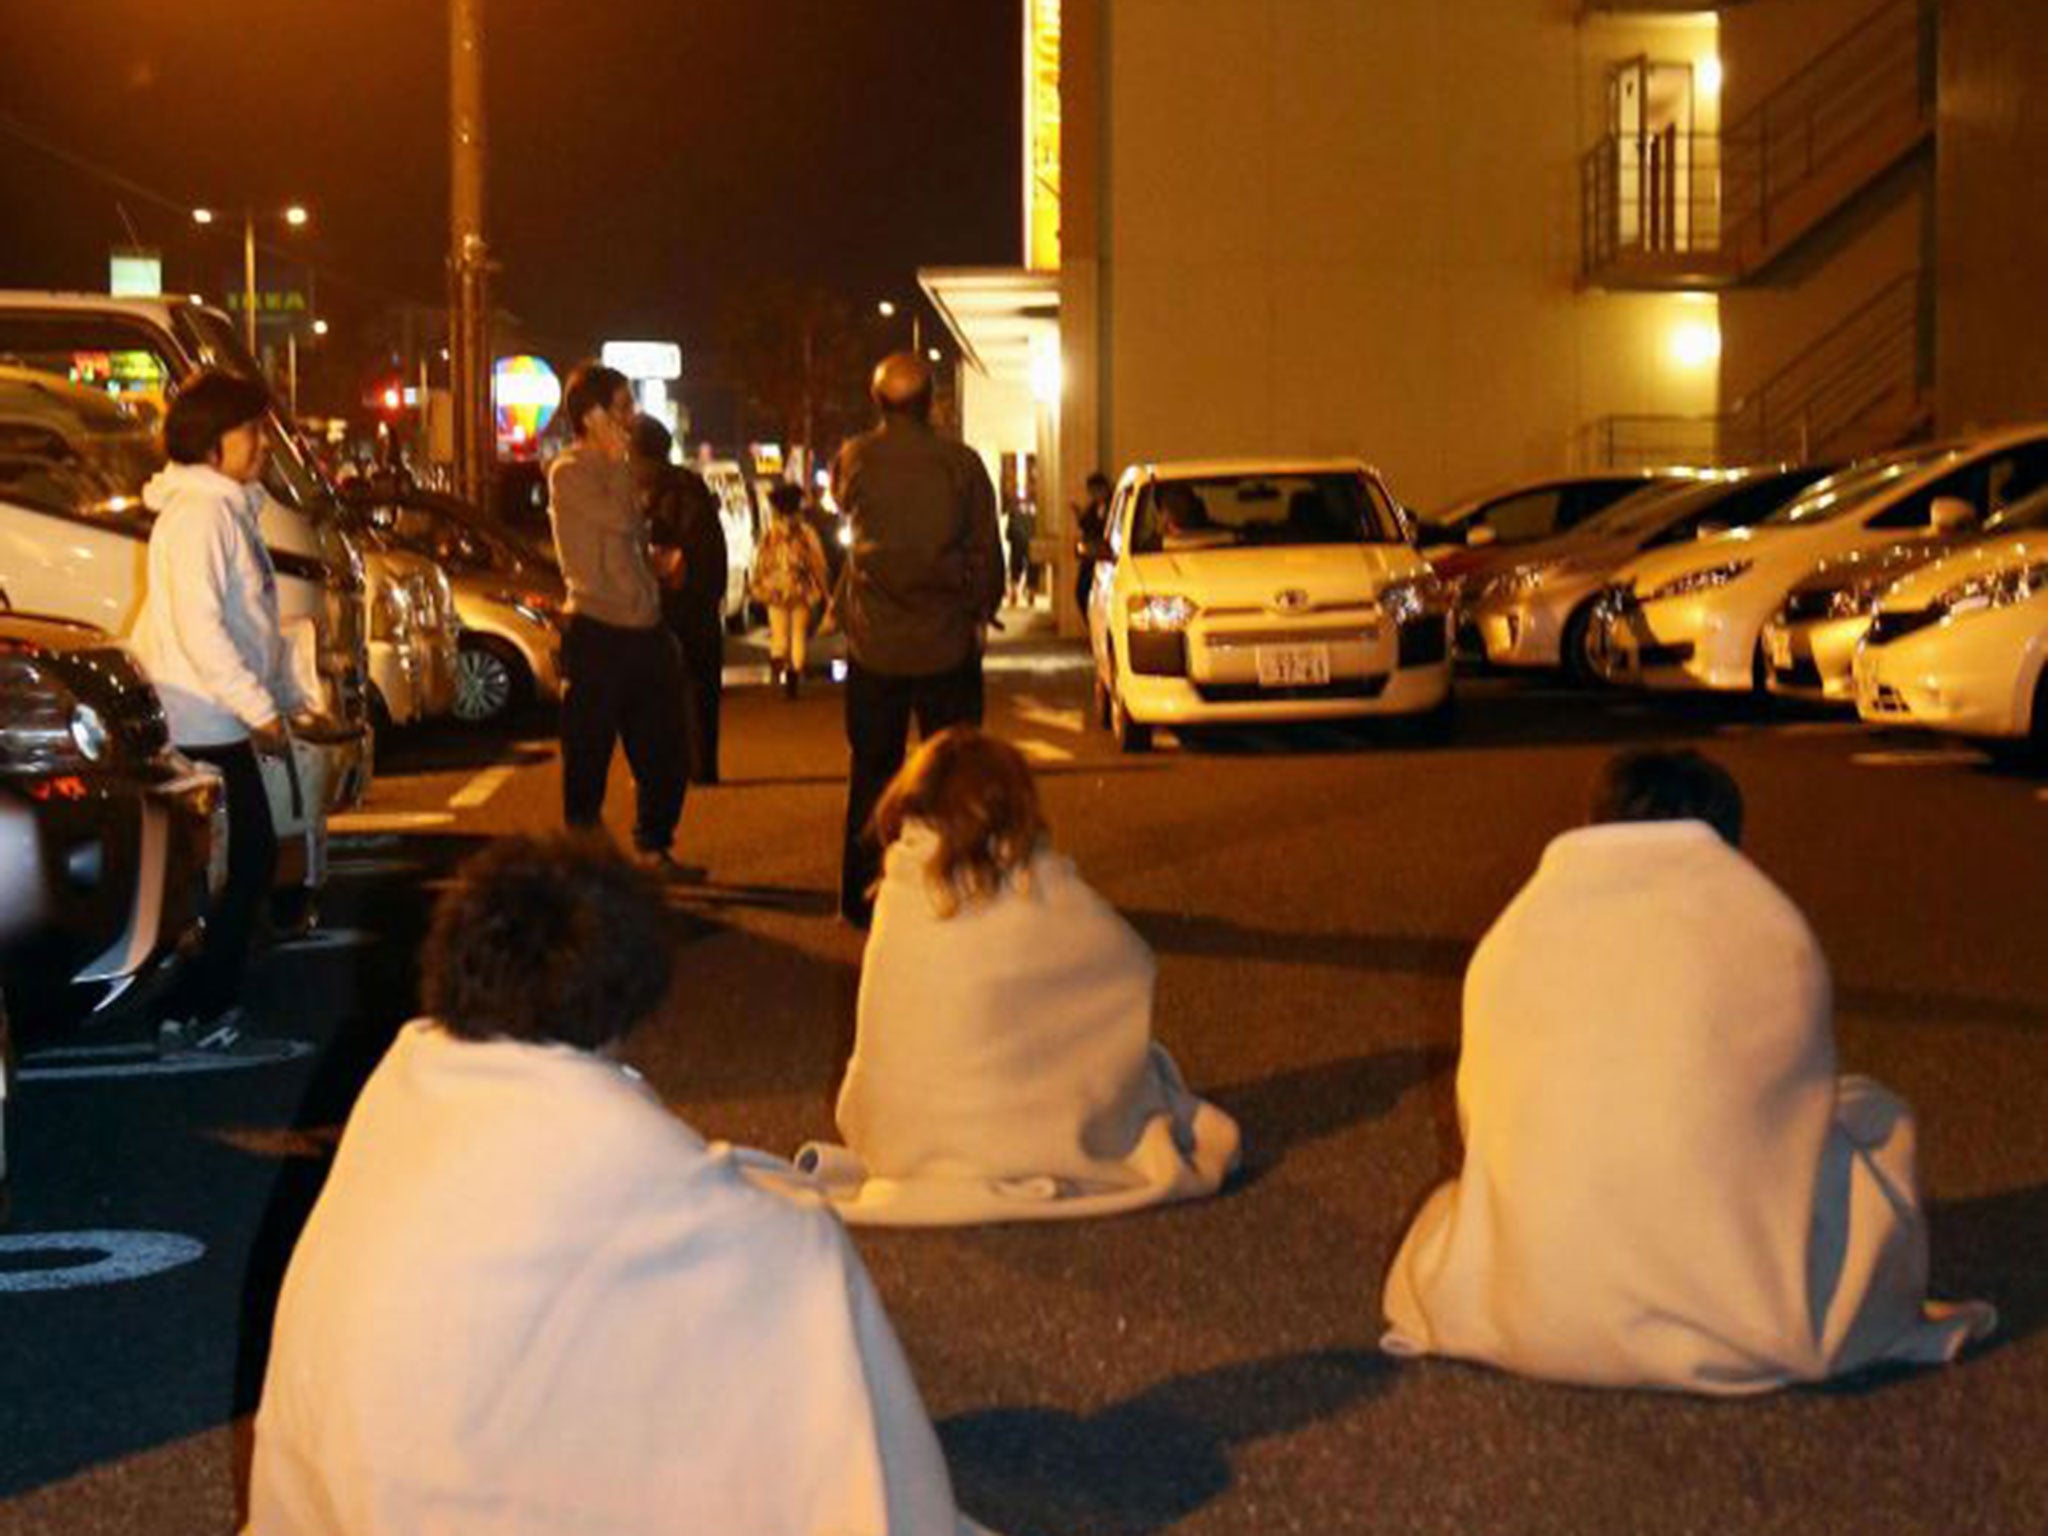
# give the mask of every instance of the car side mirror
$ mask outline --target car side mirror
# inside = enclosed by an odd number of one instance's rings
[[[1477,523],[1466,533],[1465,542],[1470,548],[1483,548],[1497,543],[1499,538],[1498,531],[1490,525],[1483,523]]]
[[[1695,539],[1706,540],[1722,536],[1730,531],[1730,526],[1723,522],[1710,520],[1701,522],[1695,529]]]
[[[1957,533],[1975,526],[1978,520],[1978,512],[1975,504],[1965,498],[1949,496],[1935,497],[1930,506],[1930,527],[1934,533],[1943,535]]]

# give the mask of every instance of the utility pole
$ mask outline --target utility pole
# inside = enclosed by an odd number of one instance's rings
[[[495,456],[495,429],[490,392],[491,348],[490,260],[484,231],[486,130],[483,60],[485,0],[450,0],[451,72],[450,116],[451,146],[450,350],[455,462],[458,493],[474,505],[487,506],[489,481]]]

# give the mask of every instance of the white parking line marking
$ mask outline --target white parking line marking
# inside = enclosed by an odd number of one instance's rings
[[[265,1042],[273,1048],[263,1055],[230,1055],[198,1052],[159,1058],[150,1046],[55,1049],[38,1052],[24,1059],[18,1074],[20,1082],[106,1080],[193,1075],[283,1064],[310,1055],[314,1049],[312,1043],[292,1038]],[[59,1065],[41,1065],[52,1060]]]
[[[449,808],[455,810],[477,809],[483,806],[508,782],[515,776],[517,769],[512,766],[495,766],[481,771],[446,801]]]
[[[1071,750],[1051,743],[1026,738],[1017,740],[1013,743],[1028,760],[1041,763],[1060,763],[1072,761],[1075,755]]]
[[[108,1285],[146,1278],[195,1262],[207,1252],[204,1243],[183,1234],[152,1231],[93,1230],[0,1236],[0,1293],[53,1292]],[[56,1267],[8,1268],[9,1262],[21,1257],[72,1252],[88,1255],[79,1262]]]
[[[368,833],[417,831],[452,825],[456,818],[451,812],[395,812],[350,812],[330,817],[328,823],[329,833]]]
[[[1990,761],[1983,753],[1964,748],[1864,752],[1852,755],[1851,762],[1859,766],[1879,768],[1915,768],[1961,766],[1980,766]]]
[[[1086,728],[1085,712],[1079,708],[1064,709],[1051,706],[1031,697],[1020,697],[1013,701],[1013,712],[1019,720],[1029,725],[1039,726],[1075,735],[1082,734]]]

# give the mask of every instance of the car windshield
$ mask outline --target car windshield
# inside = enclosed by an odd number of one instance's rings
[[[267,452],[264,487],[276,500],[297,510],[318,515],[329,515],[338,502],[334,490],[295,435],[285,429],[281,414],[274,410],[264,423]],[[220,313],[194,304],[180,304],[174,311],[174,322],[185,344],[199,355],[201,362],[268,386],[261,369],[248,352],[235,325]]]
[[[1140,495],[1133,526],[1132,549],[1137,554],[1225,548],[1403,543],[1399,521],[1376,485],[1356,471],[1262,473],[1164,480],[1147,485]]]
[[[1622,538],[1657,527],[1726,488],[1720,483],[1705,484],[1692,480],[1655,482],[1634,491],[1569,530],[1570,535],[1597,538]]]
[[[401,503],[378,511],[374,518],[400,546],[426,556],[451,570],[464,572],[493,570],[516,575],[528,561],[511,543],[446,510],[414,503]]]
[[[118,516],[137,512],[142,486],[165,462],[157,437],[145,415],[98,391],[74,385],[65,379],[18,368],[0,368],[0,497],[50,511]]]
[[[1938,463],[1951,462],[1962,455],[1960,447],[1922,449],[1855,464],[1818,481],[1759,524],[1762,528],[1821,523],[1849,514],[1887,492],[1905,478]]]

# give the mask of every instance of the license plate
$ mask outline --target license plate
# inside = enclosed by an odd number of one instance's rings
[[[1765,642],[1769,659],[1774,668],[1781,671],[1791,669],[1794,663],[1794,650],[1792,637],[1787,631],[1773,628],[1765,633]]]
[[[1330,680],[1329,647],[1318,645],[1262,646],[1256,648],[1255,661],[1259,686],[1267,688],[1314,686],[1327,684]]]

